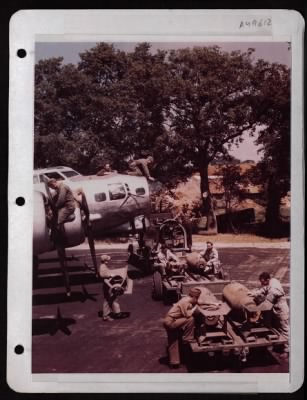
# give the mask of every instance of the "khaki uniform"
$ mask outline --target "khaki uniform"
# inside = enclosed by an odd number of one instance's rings
[[[283,335],[285,339],[289,340],[289,307],[285,298],[285,293],[279,280],[275,278],[271,278],[268,286],[264,286],[251,292],[255,295],[259,295],[263,296],[269,301],[273,304],[273,312],[275,317],[275,321],[276,329]],[[284,351],[287,352],[289,351],[289,346],[285,345]]]
[[[130,170],[132,170],[128,173],[131,175],[140,176],[145,176],[147,179],[151,177],[148,166],[151,162],[147,159],[139,159],[132,161],[129,165]]]
[[[70,188],[63,183],[61,182],[57,189],[56,188],[56,193],[54,197],[55,202],[55,206],[58,211],[58,215],[57,222],[58,224],[62,224],[68,221],[70,216],[74,213],[75,209],[75,200],[72,192]]]
[[[207,262],[207,266],[211,268],[213,268],[214,273],[215,273],[219,272],[221,264],[219,260],[219,257],[217,249],[213,248],[204,250],[199,253],[205,260]]]
[[[180,364],[179,341],[180,335],[184,341],[189,341],[194,339],[194,320],[193,313],[195,309],[191,303],[191,298],[188,296],[183,298],[173,305],[169,311],[164,319],[163,324],[167,332],[168,340],[168,346],[169,364],[172,365]]]

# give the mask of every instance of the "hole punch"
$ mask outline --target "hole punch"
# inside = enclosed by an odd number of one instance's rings
[[[26,50],[24,49],[18,49],[17,52],[17,56],[20,58],[25,58],[27,54]]]
[[[20,197],[16,198],[16,204],[19,206],[23,206],[25,203],[25,199],[23,197]]]
[[[14,350],[16,354],[17,354],[19,355],[24,353],[24,347],[21,345],[16,345]]]

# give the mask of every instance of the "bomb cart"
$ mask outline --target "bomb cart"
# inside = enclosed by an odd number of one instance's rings
[[[184,228],[181,224],[174,220],[167,220],[160,226],[159,233],[159,242],[154,248],[151,253],[153,273],[153,280],[152,295],[155,300],[162,300],[166,303],[170,303],[178,301],[182,295],[186,295],[191,287],[208,287],[217,298],[222,298],[222,291],[225,285],[230,282],[228,275],[223,269],[221,263],[216,267],[207,269],[203,258],[196,252],[189,253],[187,246],[187,236]],[[172,261],[168,262],[167,265],[162,266],[157,254],[163,246],[172,252],[177,257]]]
[[[223,297],[221,302],[207,287],[200,287],[202,292],[199,301],[199,315],[196,317],[195,342],[189,344],[193,353],[208,353],[209,357],[219,353],[226,355],[234,354],[242,362],[246,361],[251,349],[254,348],[265,348],[270,351],[275,347],[285,344],[286,340],[276,329],[272,327],[272,303],[265,301],[259,304],[253,298],[249,296],[249,290],[242,284],[238,282],[232,282],[224,286],[223,293]]]

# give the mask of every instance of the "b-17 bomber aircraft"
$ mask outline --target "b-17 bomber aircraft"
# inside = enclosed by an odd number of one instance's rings
[[[35,170],[33,175],[34,185],[34,189],[46,194],[45,184],[46,180],[53,178],[57,180],[62,180],[77,194],[82,190],[85,195],[89,211],[89,217],[94,234],[101,234],[113,232],[127,231],[131,231],[131,225],[141,229],[140,221],[145,217],[149,216],[150,212],[149,187],[146,177],[128,175],[113,173],[102,176],[92,175],[88,176],[84,176],[68,167],[60,166],[58,167]]]
[[[149,186],[145,177],[133,176],[114,173],[103,176],[83,176],[66,167],[56,167],[52,169],[36,170],[34,174],[33,250],[34,262],[34,268],[38,269],[38,255],[54,250],[58,251],[59,259],[65,279],[66,292],[70,296],[70,284],[65,259],[65,249],[76,246],[84,242],[87,236],[94,268],[97,273],[97,265],[93,235],[123,230],[135,231],[144,228],[146,216],[150,213]],[[78,205],[70,221],[64,223],[65,240],[59,243],[52,236],[52,218],[48,217],[54,208],[52,193],[48,187],[47,182],[49,178],[62,179],[73,190]],[[65,172],[70,175],[69,179],[65,179]],[[55,173],[59,172],[59,178]]]

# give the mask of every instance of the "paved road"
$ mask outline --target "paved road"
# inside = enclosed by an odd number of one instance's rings
[[[81,262],[75,261],[68,262],[72,286],[72,296],[67,300],[62,279],[56,263],[40,265],[40,275],[36,286],[33,291],[33,330],[32,365],[33,373],[85,373],[170,372],[174,373],[191,372],[237,372],[233,359],[222,357],[208,358],[207,354],[187,355],[183,366],[177,370],[169,370],[166,358],[166,335],[161,323],[162,319],[169,307],[161,302],[154,302],[151,297],[151,277],[142,275],[139,271],[132,269],[128,272],[133,279],[133,295],[123,295],[120,299],[122,310],[131,313],[129,318],[110,322],[103,322],[99,316],[102,304],[101,285],[88,270],[83,267],[83,262],[89,262],[88,251],[74,249],[71,253],[80,257]],[[219,251],[225,270],[229,272],[231,279],[245,281],[247,286],[251,288],[258,284],[258,276],[261,271],[266,270],[280,279],[286,290],[289,294],[289,249],[224,248]],[[252,354],[241,369],[242,372],[288,372],[288,362],[280,359],[278,354],[258,350]],[[108,252],[112,257],[111,267],[118,267],[125,261],[126,253],[122,250],[108,248]]]

